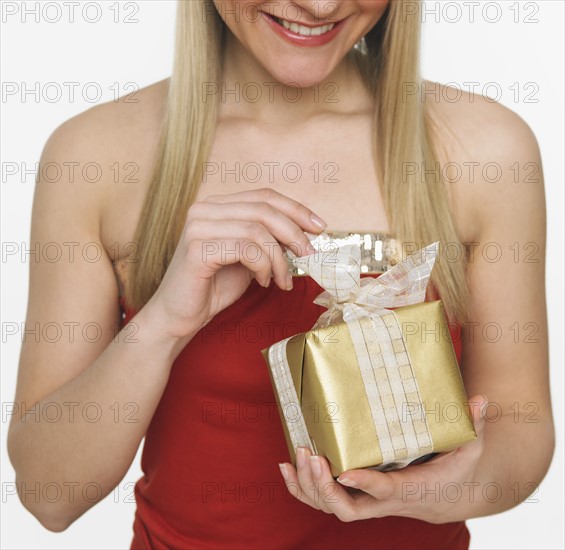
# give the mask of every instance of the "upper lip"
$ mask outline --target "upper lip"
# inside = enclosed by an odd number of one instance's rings
[[[336,24],[340,22],[340,20],[325,21],[318,23],[308,23],[301,21],[295,21],[284,18],[272,13],[264,12],[272,17],[283,20],[300,25],[311,28],[319,27],[331,24]]]

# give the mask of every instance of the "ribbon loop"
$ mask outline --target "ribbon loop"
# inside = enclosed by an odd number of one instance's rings
[[[345,310],[349,312],[346,318],[353,319],[363,314],[384,314],[386,309],[421,303],[425,300],[425,293],[439,249],[439,240],[431,244],[406,258],[378,277],[361,279],[360,262],[361,255],[359,246],[348,245],[331,250],[319,251],[311,255],[291,259],[292,263],[311,277],[325,290],[315,298],[314,303],[327,308],[328,312],[322,315],[316,324],[316,329],[346,319]],[[346,304],[355,304],[360,309],[345,308]],[[357,312],[355,317],[353,311]]]

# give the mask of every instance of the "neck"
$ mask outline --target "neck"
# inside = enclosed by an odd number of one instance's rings
[[[342,114],[360,111],[369,106],[372,100],[353,61],[353,52],[345,56],[331,74],[324,80],[311,87],[299,88],[284,85],[276,81],[272,76],[238,40],[227,28],[223,64],[223,81],[219,91],[220,105],[220,113],[226,116],[248,117],[270,123],[279,123],[285,126],[298,125],[319,114]]]

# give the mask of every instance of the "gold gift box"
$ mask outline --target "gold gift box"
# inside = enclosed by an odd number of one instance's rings
[[[267,364],[292,462],[296,466],[295,450],[289,432],[301,414],[314,452],[327,458],[334,478],[348,469],[367,468],[386,470],[402,467],[419,457],[409,456],[402,450],[403,432],[408,426],[412,436],[428,442],[419,456],[433,453],[450,451],[476,438],[465,390],[448,328],[442,300],[391,308],[380,315],[385,325],[398,326],[402,335],[397,341],[391,340],[390,344],[395,353],[408,355],[409,366],[398,367],[398,380],[412,376],[418,393],[404,393],[401,415],[387,426],[391,439],[397,442],[394,452],[395,459],[385,462],[366,388],[348,323],[343,320],[327,326],[317,326],[311,331],[294,336],[288,340],[284,348],[300,411],[289,408],[283,410],[273,375],[274,366],[269,363],[269,347],[261,352]],[[396,403],[388,402],[395,396],[380,396],[382,410],[394,408],[400,410],[399,397]],[[386,369],[372,369],[376,386],[388,384],[386,379],[379,379],[379,372]],[[371,317],[360,317],[359,323],[372,323]],[[374,356],[379,351],[367,343],[368,351]]]

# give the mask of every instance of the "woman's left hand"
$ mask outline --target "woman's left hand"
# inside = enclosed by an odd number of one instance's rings
[[[297,469],[287,462],[280,468],[289,492],[298,499],[314,508],[336,516],[344,522],[389,516],[403,516],[434,523],[444,523],[466,519],[462,506],[473,501],[477,465],[484,449],[485,414],[488,400],[483,396],[477,395],[469,401],[477,438],[454,451],[439,455],[430,461],[387,472],[381,472],[365,469],[348,470],[340,475],[337,482],[333,479],[328,462],[324,457],[312,455],[308,449],[301,447],[297,448]]]

